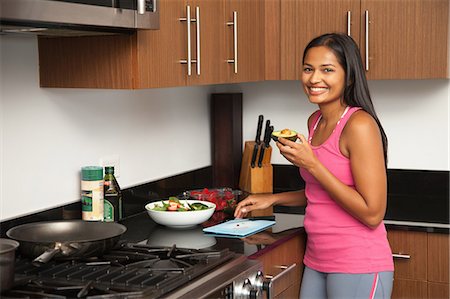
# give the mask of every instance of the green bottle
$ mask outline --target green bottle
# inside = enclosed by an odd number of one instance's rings
[[[104,186],[104,222],[116,222],[122,219],[122,195],[121,190],[117,181],[114,175],[114,167],[112,166],[105,167]]]

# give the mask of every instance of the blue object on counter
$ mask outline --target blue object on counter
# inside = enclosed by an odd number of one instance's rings
[[[209,227],[203,229],[203,233],[212,234],[218,237],[240,238],[249,236],[255,234],[264,230],[276,224],[276,221],[262,220],[236,219],[228,221]]]

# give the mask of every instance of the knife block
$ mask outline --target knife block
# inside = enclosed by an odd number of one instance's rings
[[[262,162],[262,167],[258,167],[258,161],[261,150],[261,146],[259,146],[256,160],[254,169],[251,166],[251,160],[254,147],[256,142],[254,141],[246,141],[245,143],[242,161],[241,168],[239,183],[239,188],[244,191],[255,194],[256,193],[273,193],[273,169],[271,162],[272,147],[270,146],[264,150],[264,156]]]

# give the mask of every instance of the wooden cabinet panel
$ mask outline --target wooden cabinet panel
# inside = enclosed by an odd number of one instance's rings
[[[448,282],[447,284],[443,283],[439,283],[429,282],[428,285],[428,298],[431,299],[446,299],[450,298],[449,286]]]
[[[422,281],[402,279],[394,279],[394,282],[391,299],[423,299],[428,297],[427,292],[427,281]]]
[[[137,56],[136,69],[138,76],[138,80],[136,88],[144,88],[178,86],[184,86],[186,82],[187,65],[180,65],[180,60],[187,59],[187,28],[186,22],[180,22],[180,18],[186,17],[186,3],[183,1],[160,1],[160,30],[138,30],[136,48]],[[194,35],[196,30],[193,30]]]
[[[449,251],[449,235],[441,234],[434,234],[430,233],[428,236],[428,281],[434,282],[445,283],[449,284]]]
[[[225,60],[232,60],[237,58],[238,64],[237,73],[235,72],[233,63],[228,63],[227,76],[223,82],[239,82],[258,81],[264,79],[264,5],[264,1],[246,0],[226,0],[226,14],[225,16],[226,22],[233,22],[233,13],[237,12],[237,57],[234,50],[234,33],[233,26],[229,26],[225,32],[226,48]]]
[[[449,235],[445,234],[431,233],[411,231],[389,230],[388,237],[393,253],[403,255],[409,255],[410,259],[394,258],[395,267],[393,293],[392,298],[416,298],[445,299],[449,298]]]
[[[281,14],[281,4],[280,0],[265,0],[264,5],[264,20],[265,24],[264,29],[264,60],[264,80],[280,80],[280,61],[279,61],[281,46],[280,48],[281,38],[281,23],[284,19],[284,14]]]
[[[295,268],[278,279],[276,281],[273,286],[274,290],[274,297],[279,298],[299,298],[300,286],[303,270],[303,259],[305,248],[305,235],[299,233],[298,235],[278,245],[262,255],[256,258],[263,263],[264,271],[264,275],[274,277],[287,270],[285,268],[290,266],[296,264]],[[288,295],[291,297],[283,297]]]
[[[425,281],[427,280],[427,233],[423,232],[402,231],[398,230],[392,230],[388,232],[388,237],[393,254],[407,255],[411,258],[394,258],[395,271],[393,276],[397,279],[411,279]]]
[[[199,6],[200,16],[200,76],[196,71],[197,64],[193,64],[193,70],[192,75],[187,77],[189,85],[212,84],[216,84],[220,83],[226,71],[227,64],[224,59],[225,45],[225,2],[222,0],[218,1],[202,0],[192,1],[192,18],[195,18],[195,8]],[[198,60],[197,53],[196,22],[192,26],[192,57]]]
[[[449,0],[431,0],[427,1],[419,0],[361,0],[361,24],[365,23],[365,10],[369,15],[369,69],[367,73],[369,79],[388,79],[443,78],[447,77],[448,55],[449,15]],[[360,36],[363,58],[365,51],[364,41],[366,37],[365,33]]]
[[[293,80],[300,78],[301,60],[304,48],[312,38],[327,32],[348,32],[348,21],[350,12],[350,35],[359,43],[368,79],[420,79],[449,78],[449,70],[449,4],[448,0],[304,0],[295,1],[281,0],[281,55],[280,59],[281,73],[281,79]],[[369,46],[366,53],[366,37]],[[366,26],[366,11],[368,19],[368,26]]]
[[[305,0],[303,1],[296,1],[297,6],[296,10],[298,14],[296,27],[301,30],[296,35],[296,46],[297,50],[295,64],[300,67],[297,68],[296,78],[300,79],[302,67],[301,67],[303,51],[309,41],[313,38],[324,33],[337,32],[343,32],[349,34],[358,42],[360,34],[360,20],[359,16],[360,10],[360,2],[353,0]]]
[[[293,80],[297,79],[297,71],[300,66],[298,62],[302,59],[298,57],[302,55],[300,48],[298,51],[296,45],[297,35],[300,34],[297,29],[297,1],[285,0],[281,0],[281,4],[280,8],[281,12],[280,37],[280,76],[281,80]]]
[[[133,88],[136,79],[133,72],[135,58],[132,46],[136,37],[133,35],[116,35],[112,36],[78,37],[53,38],[45,37],[38,37],[39,57],[39,64],[40,86],[46,87],[102,88],[123,89]]]

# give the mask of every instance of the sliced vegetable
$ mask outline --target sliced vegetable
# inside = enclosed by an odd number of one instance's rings
[[[169,200],[161,202],[161,206],[160,204],[155,204],[152,209],[152,210],[159,211],[177,211],[181,212],[188,211],[192,211],[203,210],[211,208],[211,207],[205,204],[200,203],[196,203],[190,204],[186,201],[186,205],[183,205],[177,197],[169,197]]]

